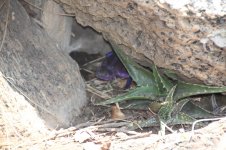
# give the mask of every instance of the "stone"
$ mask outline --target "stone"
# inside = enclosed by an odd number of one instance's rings
[[[169,0],[119,0],[115,1],[101,0],[77,0],[73,1],[69,0],[57,0],[63,6],[65,11],[70,14],[74,14],[77,21],[84,26],[89,26],[93,28],[97,31],[103,34],[104,38],[117,44],[129,55],[142,64],[150,67],[153,63],[162,68],[166,68],[174,71],[185,80],[190,82],[201,83],[212,85],[226,85],[226,77],[225,56],[226,49],[225,45],[226,13],[226,3],[224,0],[212,1],[201,1],[187,0],[183,2],[179,0],[175,1]]]
[[[85,52],[89,54],[95,54],[99,53],[104,55],[108,52],[112,50],[112,49],[108,43],[106,42],[101,34],[96,32],[95,30],[90,27],[84,27],[77,23],[76,19],[72,24],[72,32],[73,36],[71,36],[70,43],[68,50],[69,53],[75,51]]]
[[[10,79],[13,87],[18,87],[14,90],[18,90],[20,94],[24,95],[29,102],[36,108],[38,109],[40,115],[50,127],[67,127],[77,122],[73,122],[74,118],[80,114],[81,108],[85,106],[87,101],[84,82],[80,74],[78,65],[69,55],[62,52],[55,41],[50,38],[46,32],[31,19],[29,17],[24,9],[17,0],[12,0],[8,8],[7,2],[1,9],[1,12],[6,12],[0,14],[0,20],[5,20],[0,22],[0,41],[4,41],[3,46],[0,50],[0,70],[3,75],[9,79]],[[10,8],[8,16],[7,14],[7,9]],[[6,20],[8,24],[6,29]],[[4,33],[7,33],[4,39]]]
[[[72,17],[63,15],[64,14],[65,14],[61,7],[55,2],[51,0],[49,0],[44,3],[43,12],[41,19],[44,28],[47,32],[49,36],[57,42],[61,50],[68,52],[68,50],[70,42],[72,25]]]
[[[103,36],[99,33],[98,33],[90,27],[84,27],[80,25],[77,21],[72,18],[73,15],[67,14],[66,15],[64,11],[60,6],[60,5],[52,0],[47,0],[49,1],[43,2],[43,13],[41,17],[41,21],[45,30],[47,31],[48,35],[58,43],[59,47],[61,47],[61,50],[68,54],[74,51],[87,52],[85,53],[91,54],[95,54],[99,53],[104,54],[112,50],[109,44],[104,40]]]

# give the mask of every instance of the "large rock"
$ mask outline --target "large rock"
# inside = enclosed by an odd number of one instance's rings
[[[63,5],[65,10],[70,14],[75,14],[77,22],[85,26],[90,26],[99,32],[102,32],[105,38],[118,44],[131,56],[139,60],[139,62],[150,66],[153,61],[157,66],[173,70],[188,78],[190,81],[203,82],[207,84],[220,85],[226,85],[225,48],[226,46],[226,4],[225,0],[211,1],[200,1],[188,0],[184,1],[160,0],[119,0],[115,1],[103,0],[73,0],[58,0]]]
[[[57,42],[60,48],[64,51],[68,52],[70,41],[72,29],[72,17],[64,16],[64,12],[60,6],[58,4],[51,0],[49,0],[45,2],[43,6],[43,14],[41,18],[43,26],[47,32],[49,36]]]
[[[6,32],[6,36],[4,39],[3,47],[0,52],[0,71],[15,85],[16,89],[25,95],[28,101],[32,103],[39,111],[41,115],[46,121],[50,125],[54,127],[61,126],[68,126],[73,123],[72,121],[80,112],[80,108],[86,104],[86,96],[84,83],[79,72],[79,68],[76,62],[72,60],[68,54],[64,54],[57,46],[57,43],[50,39],[48,35],[28,17],[27,13],[19,3],[15,0],[10,2],[10,11],[7,19],[7,13],[8,5],[4,5],[1,9],[0,20],[0,41],[3,41],[4,30]],[[6,20],[8,23],[7,29],[5,28]]]
[[[41,21],[43,26],[47,32],[50,37],[55,40],[64,52],[69,54],[70,53],[74,51],[82,51],[91,54],[101,53],[104,54],[112,50],[109,44],[104,40],[103,36],[92,29],[93,28],[87,27],[83,27],[79,24],[71,17],[73,15],[65,15],[65,13],[58,3],[52,0],[47,0],[49,1],[43,2],[43,13],[41,17]],[[25,10],[29,11],[29,8]]]
[[[71,36],[70,44],[68,49],[66,50],[69,52],[76,51],[80,51],[85,52],[89,54],[95,54],[100,53],[104,55],[108,52],[112,50],[109,44],[106,42],[101,34],[94,31],[92,28],[88,27],[83,27],[75,21],[73,21],[72,28],[72,34],[75,36]]]

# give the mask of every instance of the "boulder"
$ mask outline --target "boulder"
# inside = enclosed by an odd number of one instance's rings
[[[41,17],[41,22],[44,28],[52,39],[56,41],[63,51],[68,54],[74,51],[82,51],[91,54],[101,53],[104,54],[112,50],[109,44],[106,42],[101,34],[96,32],[96,31],[89,27],[84,27],[77,23],[76,20],[73,20],[72,15],[67,15],[60,6],[59,4],[52,0],[47,0],[49,1],[43,2],[43,13]]]
[[[149,66],[154,63],[159,67],[166,68],[175,71],[182,77],[190,82],[203,83],[213,85],[226,85],[226,69],[225,65],[226,37],[226,3],[224,0],[212,1],[198,1],[190,0],[182,1],[178,0],[174,1],[170,0],[119,0],[115,1],[103,0],[77,0],[73,1],[69,0],[57,0],[64,8],[68,14],[74,14],[78,22],[84,26],[90,26],[99,32],[101,32],[106,39],[119,45],[129,55],[134,58],[140,63],[144,65]]]
[[[24,95],[29,102],[36,108],[38,109],[41,116],[50,127],[66,127],[76,122],[73,122],[74,118],[80,114],[80,109],[85,106],[87,100],[86,99],[85,84],[80,74],[78,65],[69,55],[62,52],[55,41],[51,39],[45,31],[31,19],[29,17],[24,9],[17,0],[12,0],[9,6],[6,2],[1,9],[0,18],[0,41],[3,42],[3,46],[0,50],[0,72],[10,81],[12,87],[14,87],[20,94]]]

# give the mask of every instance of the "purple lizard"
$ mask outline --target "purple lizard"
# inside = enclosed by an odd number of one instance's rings
[[[121,62],[117,56],[113,51],[106,53],[106,57],[99,68],[97,69],[96,73],[96,77],[99,79],[107,81],[111,81],[118,77],[119,78],[127,79],[127,82],[125,86],[125,89],[129,88],[132,81],[132,79],[129,75],[123,64]]]

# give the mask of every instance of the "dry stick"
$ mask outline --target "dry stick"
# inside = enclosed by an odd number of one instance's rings
[[[83,70],[91,74],[96,74],[92,71],[84,68],[80,68],[80,70]]]
[[[141,134],[131,136],[125,139],[121,139],[120,141],[127,141],[128,140],[141,138],[150,137],[150,136],[152,133],[153,132],[150,132],[146,133],[139,133]]]
[[[81,128],[84,128],[88,126],[101,127],[107,126],[110,127],[107,125],[118,124],[122,122],[116,122],[115,120],[111,119],[105,121],[101,121],[105,118],[104,117],[100,119],[96,122],[88,122],[80,124],[74,127],[77,129],[77,130]],[[127,122],[129,121],[123,120],[121,121],[125,122]]]
[[[86,83],[87,88],[87,92],[88,91],[104,99],[107,99],[112,98],[107,94],[103,93],[100,91],[87,84]]]
[[[95,130],[98,132],[120,132],[127,133],[129,132],[125,130],[120,128],[119,129],[117,128],[103,128]]]
[[[71,134],[76,133],[74,132],[80,128],[78,127],[79,128],[75,127],[70,127],[72,128],[69,128],[65,130],[58,132],[53,135],[50,136],[46,138],[35,141],[34,141],[28,144],[32,144],[32,145],[44,142],[51,140],[53,140],[57,138],[58,138]],[[94,125],[97,124],[97,125],[99,124],[103,124],[115,121],[113,120],[109,120],[101,122],[101,118],[98,122],[94,123]],[[27,143],[23,145],[19,145],[22,146],[26,146],[28,145]],[[99,126],[95,126],[93,127],[97,127]]]
[[[137,125],[137,126],[140,130],[144,130],[143,129],[139,124],[140,123],[132,122],[133,124]]]
[[[0,46],[0,52],[2,49],[3,45],[5,41],[6,34],[7,30],[9,17],[10,5],[10,0],[8,0],[8,7],[7,11],[6,22],[3,36],[2,42]],[[4,1],[4,3],[5,3],[5,2]]]
[[[200,122],[209,121],[214,121],[226,119],[225,117],[222,117],[218,118],[214,118],[204,119],[196,120],[192,125],[192,129],[190,138],[189,142],[191,142],[192,138],[192,136],[193,136],[195,132],[194,129],[196,124]]]
[[[171,133],[175,133],[175,131],[173,131],[173,129],[168,126],[166,126],[168,125],[163,122],[160,122],[167,128],[165,129],[169,129],[167,130],[171,132]]]
[[[100,128],[117,128],[123,126],[128,125],[128,122],[112,122],[114,123],[110,123],[97,126]]]
[[[106,118],[104,117],[100,118],[97,122],[92,122],[90,121],[76,125],[75,127],[77,130],[81,128],[84,128],[90,126],[98,125],[98,124],[103,123],[101,121]]]
[[[104,56],[99,58],[98,58],[94,60],[88,62],[81,66],[82,67],[84,67],[88,65],[99,61],[104,59],[106,57]]]
[[[91,81],[93,81],[97,79],[98,78],[93,77],[95,78],[92,79],[84,82],[87,84],[91,83]]]
[[[43,9],[39,7],[34,4],[31,3],[26,0],[22,0],[33,7],[38,9],[39,10],[43,12]],[[76,15],[68,14],[63,14],[51,12],[48,11],[49,13],[58,15],[62,16],[66,16],[73,17]]]
[[[118,127],[128,125],[128,123],[116,123],[114,124],[108,125],[107,123],[107,127],[103,126],[99,126],[99,128],[95,131],[100,132],[122,132],[128,134],[133,134],[134,135],[134,133],[132,133],[132,131],[122,128],[124,127],[118,128],[116,128],[117,124],[118,124]]]
[[[76,128],[78,127],[72,127],[70,128],[69,128],[65,130],[54,133],[54,135],[50,135],[50,136],[43,139],[42,139],[35,141],[34,141],[31,143],[32,145],[44,142],[51,140],[53,140],[67,135],[75,133],[75,131],[79,129],[81,127]],[[23,144],[25,145],[20,145],[22,146],[26,146],[29,144]],[[97,122],[97,124],[100,123],[102,122]],[[109,121],[105,121],[103,122],[107,122]],[[108,120],[111,121],[113,120]]]

